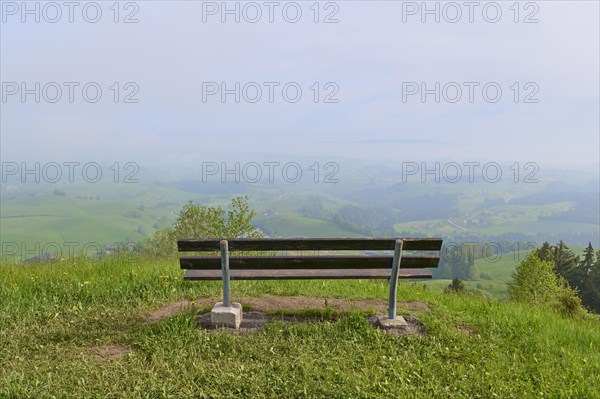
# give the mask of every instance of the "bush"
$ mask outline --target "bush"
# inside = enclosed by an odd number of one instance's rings
[[[513,300],[523,302],[538,304],[546,304],[552,302],[556,302],[560,292],[560,286],[556,275],[554,272],[552,263],[540,260],[533,250],[527,258],[520,262],[512,274],[512,281],[507,284],[509,297]]]
[[[560,312],[568,316],[583,316],[585,313],[583,306],[582,308],[581,300],[574,290],[567,286],[565,286],[559,297],[557,308]]]
[[[446,287],[445,292],[450,293],[448,292],[457,293],[461,293],[465,291],[465,289],[464,284],[460,278],[456,277],[455,276],[450,284]]]

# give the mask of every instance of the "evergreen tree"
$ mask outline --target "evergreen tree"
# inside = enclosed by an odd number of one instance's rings
[[[554,263],[554,252],[553,246],[551,246],[548,242],[544,242],[542,246],[538,249],[537,250],[537,255],[540,260]]]
[[[460,278],[456,277],[454,279],[453,277],[451,284],[450,284],[445,288],[445,292],[451,292],[460,293],[465,291],[465,289],[464,284]]]
[[[468,256],[470,257],[466,260],[465,271],[465,276],[467,280],[475,280],[479,279],[479,273],[475,265],[474,258],[474,256]]]
[[[471,246],[464,244],[460,245],[452,245],[445,247],[442,251],[442,255],[439,267],[437,268],[439,269],[435,275],[436,278],[446,278],[457,277],[464,280],[474,280],[479,279],[479,272],[474,262],[475,258]]]
[[[472,254],[471,254],[468,246],[462,245],[460,247],[456,247],[455,257],[451,265],[452,269],[451,275],[457,277],[461,279],[468,279],[468,274],[467,276],[468,268],[468,263],[470,258],[472,258]]]
[[[589,287],[589,275],[593,267],[595,262],[595,258],[594,249],[590,242],[584,251],[584,258],[580,261],[576,270],[573,276],[573,285],[579,288],[583,298],[584,291],[588,291],[591,287]]]
[[[580,284],[579,265],[579,256],[575,255],[562,240],[554,247],[554,268],[557,274],[562,277],[568,282],[570,286],[577,288]]]
[[[582,261],[580,262],[579,267],[583,273],[584,274],[586,275],[590,273],[594,265],[595,261],[595,256],[594,249],[590,241],[589,243],[585,250],[584,251],[584,257]]]
[[[584,306],[597,313],[600,313],[600,250],[596,255],[590,242],[588,246],[584,251],[584,257],[579,266],[581,283],[580,281],[580,295]]]
[[[600,249],[596,253],[596,259],[593,267],[590,273],[589,278],[591,291],[594,292],[594,297],[589,306],[593,311],[600,314]]]

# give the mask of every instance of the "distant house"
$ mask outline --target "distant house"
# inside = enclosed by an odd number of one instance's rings
[[[107,255],[114,255],[118,253],[133,253],[135,249],[135,242],[129,238],[124,241],[119,243],[115,243],[114,245],[106,245],[104,248],[104,253]]]
[[[104,248],[105,254],[111,255],[119,252],[119,247],[118,245],[114,245],[108,246],[110,245],[106,245]]]
[[[271,217],[278,216],[278,212],[272,209],[267,209],[263,212],[263,216]]]

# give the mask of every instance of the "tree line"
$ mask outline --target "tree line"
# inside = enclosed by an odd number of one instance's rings
[[[552,264],[553,272],[563,280],[571,288],[575,291],[581,300],[582,304],[588,309],[596,313],[600,313],[600,250],[595,250],[590,242],[583,252],[583,256],[576,255],[562,240],[555,245],[550,245],[547,241],[535,251],[539,260]]]

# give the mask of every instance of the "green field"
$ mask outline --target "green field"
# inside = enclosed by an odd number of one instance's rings
[[[297,215],[284,215],[275,217],[268,219],[270,224],[275,231],[277,236],[285,237],[300,236],[313,237],[317,235],[321,237],[357,237],[362,235],[342,229],[330,222],[318,219],[307,218]],[[264,219],[257,217],[255,221],[259,222]]]
[[[403,282],[399,287],[400,314],[415,317],[425,330],[422,334],[397,335],[381,332],[366,320],[372,309],[344,311],[322,307],[292,310],[290,314],[311,316],[302,322],[273,321],[257,332],[240,334],[204,330],[196,326],[196,312],[205,312],[221,293],[219,282],[184,282],[176,261],[145,258],[109,258],[102,261],[58,262],[47,266],[29,267],[0,264],[0,397],[11,398],[276,398],[535,398],[600,398],[600,325],[597,318],[573,319],[544,309],[476,295],[445,294],[435,287]],[[385,305],[388,283],[376,281],[326,281],[232,282],[233,299],[245,302],[268,295],[313,297],[324,304],[326,298],[346,300],[378,298]],[[197,302],[152,320],[147,317],[152,311],[188,298]],[[413,310],[403,303],[415,302],[421,305]],[[499,267],[498,276],[506,273]]]
[[[507,294],[506,283],[511,280],[511,274],[519,262],[525,258],[529,252],[524,250],[501,254],[493,257],[476,259],[475,265],[480,274],[486,277],[471,281],[463,281],[466,289],[472,292],[477,292],[481,291],[483,295],[501,299],[506,298]],[[424,284],[437,289],[442,290],[451,283],[451,279],[436,279],[424,282]]]
[[[548,216],[566,214],[574,209],[574,202],[564,200],[556,193],[556,201],[542,204],[528,205],[511,204],[505,201],[535,195],[542,197],[547,184],[516,185],[509,182],[498,184],[399,184],[397,176],[378,177],[374,174],[377,168],[354,168],[339,185],[251,184],[242,185],[206,184],[196,180],[162,181],[149,175],[136,184],[117,184],[107,181],[91,184],[83,182],[51,184],[2,184],[0,196],[0,241],[23,244],[27,249],[50,242],[68,242],[110,244],[129,239],[137,242],[152,235],[156,230],[172,225],[183,204],[190,200],[203,204],[227,207],[231,199],[237,195],[248,194],[252,208],[256,210],[256,222],[270,225],[271,234],[277,236],[360,236],[359,229],[348,230],[332,222],[332,216],[345,206],[387,211],[386,219],[397,233],[407,232],[413,235],[451,237],[455,235],[478,235],[487,238],[503,235],[524,234],[536,236],[545,234],[575,236],[580,245],[587,237],[594,242],[598,234],[598,223],[581,219],[547,220]],[[403,215],[404,203],[423,197],[442,197],[441,203],[428,203],[430,212],[419,214],[420,218]],[[312,198],[317,198],[323,204],[320,219],[307,218],[303,210]],[[427,217],[446,202],[453,202],[454,206],[445,217]],[[417,208],[422,204],[417,200],[408,208]]]
[[[598,232],[598,224],[577,222],[540,220],[539,216],[564,212],[570,209],[571,204],[562,202],[542,206],[508,205],[497,206],[466,213],[449,218],[452,223],[445,219],[438,219],[418,220],[393,224],[396,232],[408,231],[427,235],[436,234],[448,234],[461,232],[491,236],[517,232],[523,232],[534,234],[549,232],[578,232],[591,235]]]
[[[486,273],[492,276],[492,282],[501,283],[507,283],[511,278],[511,274],[518,263],[526,258],[529,252],[525,250],[523,251],[518,251],[510,253],[500,254],[494,257],[484,258],[475,260],[475,264],[480,273]]]

